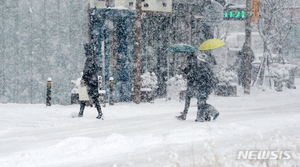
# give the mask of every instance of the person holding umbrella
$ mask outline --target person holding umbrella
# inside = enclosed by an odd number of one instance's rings
[[[199,56],[197,56],[192,52],[187,58],[187,65],[186,67],[182,69],[183,73],[186,75],[187,81],[187,85],[185,105],[183,112],[181,112],[181,115],[175,117],[179,120],[186,120],[186,116],[190,105],[190,101],[192,97],[196,97],[197,99],[197,116],[195,121],[202,122],[206,121],[205,120],[209,121],[211,116],[215,119],[217,118],[219,114],[216,109],[212,106],[208,104],[206,104],[206,100],[207,100],[209,95],[212,93],[213,89],[216,85],[216,81],[214,75],[207,62]],[[213,112],[207,112],[205,111],[209,109],[209,110]]]
[[[244,86],[245,76],[245,67],[246,69],[245,62],[246,53],[245,44],[244,42],[242,49],[238,52],[237,58],[234,64],[234,67],[236,67],[236,70],[238,74],[238,84],[243,86],[244,88],[245,84]],[[254,52],[250,49],[250,58],[251,64],[255,59]],[[253,66],[250,66],[250,71],[252,67]]]
[[[210,67],[209,63],[204,60],[200,55],[196,57],[193,51],[192,54],[187,57],[187,67],[183,68],[183,72],[187,77],[187,84],[186,97],[185,106],[183,112],[178,116],[175,117],[180,120],[185,120],[187,115],[190,104],[190,100],[193,96],[197,98],[197,116],[195,121],[198,122],[211,121],[211,117],[214,121],[219,115],[219,112],[211,105],[206,103],[208,97],[212,92],[216,85],[218,81]],[[198,49],[203,51],[218,48],[225,45],[223,41],[216,39],[210,39],[205,41],[200,45]],[[215,60],[211,63],[216,64]]]
[[[98,98],[99,98],[98,85],[98,74],[100,73],[101,69],[100,64],[99,66],[99,61],[95,53],[94,49],[94,45],[91,43],[86,43],[88,44],[84,44],[86,59],[84,67],[82,79],[83,79],[86,86],[89,97],[91,97],[92,101],[95,105],[96,108],[98,112],[98,116],[95,118],[100,119],[101,119],[103,115],[100,104]],[[83,102],[80,106],[80,111],[78,114],[79,117],[82,117],[83,115],[85,104],[87,102]]]

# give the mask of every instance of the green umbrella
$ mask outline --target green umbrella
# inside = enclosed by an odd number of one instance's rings
[[[196,47],[186,44],[175,44],[173,45],[168,47],[166,51],[169,52],[176,52],[174,53],[181,52],[199,52],[199,51]]]

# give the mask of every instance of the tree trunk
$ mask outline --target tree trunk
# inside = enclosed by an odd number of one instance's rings
[[[137,104],[141,103],[140,102],[140,98],[141,80],[141,45],[140,47],[141,39],[141,24],[142,6],[141,1],[143,0],[136,0],[136,12],[135,31],[135,40],[134,47],[135,45],[135,50],[134,55],[135,53],[134,60],[134,102]]]
[[[246,94],[250,94],[251,75],[251,12],[251,0],[247,0],[246,7],[246,12],[245,29],[245,61],[244,59],[245,67],[244,71],[245,70],[244,87],[244,93]]]

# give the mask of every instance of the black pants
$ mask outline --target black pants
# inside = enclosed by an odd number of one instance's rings
[[[186,91],[186,96],[185,105],[183,113],[187,114],[188,112],[188,110],[190,106],[190,101],[192,97],[193,97],[197,98],[197,118],[199,117],[203,117],[203,110],[202,110],[206,103],[206,101],[208,97],[206,93],[201,93],[200,91],[196,90],[191,87],[188,87]]]

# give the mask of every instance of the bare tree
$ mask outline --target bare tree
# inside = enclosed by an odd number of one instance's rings
[[[276,62],[285,64],[283,53],[283,47],[286,40],[291,31],[293,24],[293,18],[294,12],[292,6],[289,9],[287,6],[286,10],[282,10],[278,11],[278,15],[287,16],[283,18],[276,18],[275,21],[275,31],[276,35],[273,39],[273,49],[271,50],[276,50],[277,52]]]
[[[223,41],[226,41],[227,37],[229,36],[230,24],[229,22],[222,22],[221,24],[214,27],[214,37],[217,39],[219,39]]]
[[[283,44],[291,29],[291,22],[294,15],[287,15],[286,11],[293,8],[293,3],[292,5],[293,0],[260,0],[259,3],[258,19],[257,28],[260,35],[263,41],[263,45],[264,49],[263,56],[258,74],[255,81],[252,85],[258,85],[262,86],[265,82],[265,70],[269,71],[269,67],[271,60],[272,62],[271,55],[271,50],[273,50],[274,46],[278,47],[278,60],[283,60],[282,49]],[[269,77],[269,82],[271,87],[271,82]]]

